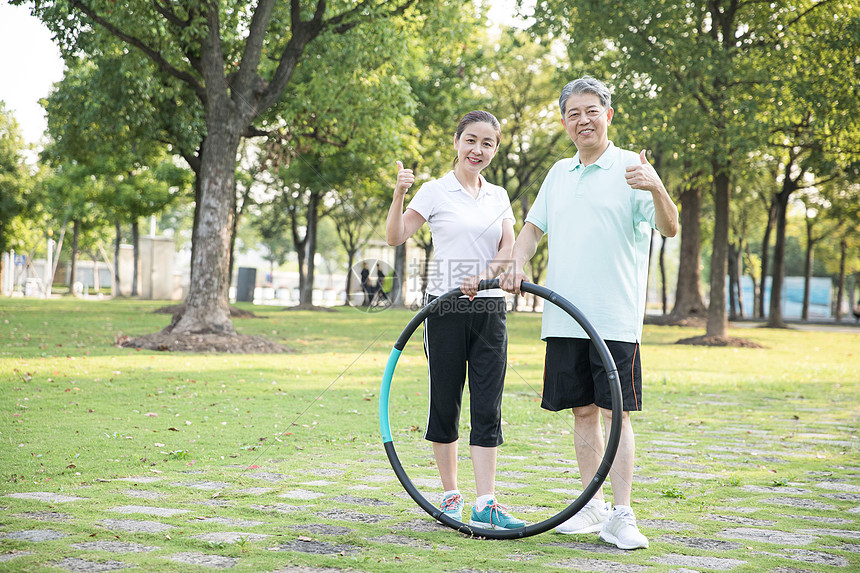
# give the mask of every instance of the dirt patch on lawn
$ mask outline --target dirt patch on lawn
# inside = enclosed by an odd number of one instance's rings
[[[732,337],[706,336],[705,335],[678,340],[676,344],[696,345],[700,346],[723,347],[757,348],[764,348],[763,346],[751,340],[742,338]]]
[[[258,354],[287,353],[294,351],[288,347],[274,342],[262,337],[238,334],[233,335],[217,334],[178,334],[161,332],[133,338],[122,334],[116,336],[115,342],[118,347],[177,352],[213,353]]]

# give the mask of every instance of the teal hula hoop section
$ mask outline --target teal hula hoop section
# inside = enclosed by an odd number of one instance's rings
[[[403,350],[393,348],[389,356],[384,372],[380,394],[379,411],[380,427],[383,438],[383,444],[392,442],[389,419],[389,412],[388,407],[391,382],[396,365]]]

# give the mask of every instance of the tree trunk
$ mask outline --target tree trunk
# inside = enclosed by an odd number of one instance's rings
[[[736,254],[737,250],[734,244],[729,243],[729,252],[728,263],[729,291],[729,320],[738,320],[737,305],[737,300],[736,293],[738,292],[737,269],[737,261]]]
[[[661,281],[661,291],[662,313],[665,317],[668,313],[668,304],[666,280],[665,257],[665,252],[667,240],[666,236],[661,236],[661,246],[659,256],[659,265]]]
[[[784,279],[784,261],[786,233],[786,213],[788,200],[793,189],[788,177],[784,183],[783,190],[777,195],[775,216],[776,228],[776,236],[774,250],[774,263],[771,285],[769,313],[767,326],[774,328],[785,328],[786,324],[783,319],[781,299]]]
[[[115,224],[115,238],[114,261],[114,291],[113,296],[120,296],[120,278],[119,273],[120,269],[119,264],[121,237],[121,225],[119,219],[116,219]]]
[[[701,294],[701,265],[700,261],[701,241],[701,188],[695,184],[687,184],[680,195],[680,218],[681,240],[679,266],[674,307],[670,315],[673,320],[677,320],[704,314],[705,308]]]
[[[78,248],[79,242],[80,225],[79,221],[75,219],[73,222],[73,235],[71,259],[69,283],[70,293],[74,293],[74,285],[76,281]]]
[[[759,290],[760,288],[759,283],[753,271],[753,266],[751,262],[751,256],[749,242],[744,242],[744,251],[752,283],[753,299],[753,310],[751,316],[755,317],[759,315]],[[763,280],[761,284],[763,285]]]
[[[758,318],[765,318],[765,306],[764,302],[765,298],[765,281],[768,274],[769,266],[769,256],[770,252],[769,243],[773,227],[776,220],[777,206],[777,201],[775,197],[771,202],[768,218],[764,235],[762,242],[762,250],[760,282],[761,286],[758,295]]]
[[[736,253],[734,253],[735,259],[735,282],[737,290],[736,294],[737,298],[738,312],[739,318],[744,318],[745,314],[744,307],[744,302],[742,285],[743,269],[742,253],[743,251],[743,240],[739,239]]]
[[[804,279],[804,290],[802,306],[801,319],[805,321],[809,319],[809,313],[810,293],[812,270],[814,254],[814,248],[815,242],[812,236],[812,226],[807,224],[807,244],[805,256]]]
[[[306,248],[305,258],[306,272],[303,283],[300,288],[300,305],[305,306],[313,306],[313,300],[312,299],[313,293],[316,245],[317,233],[318,213],[320,198],[318,193],[312,191],[309,202],[307,216],[307,225],[305,238]]]
[[[346,281],[345,290],[345,299],[344,306],[351,306],[350,293],[351,295],[353,268],[354,262],[357,249],[347,249],[348,260]]]
[[[404,308],[405,304],[404,288],[405,284],[403,277],[405,277],[407,263],[406,258],[406,248],[405,243],[395,247],[395,255],[394,274],[391,292],[391,301],[393,307]]]
[[[140,294],[138,289],[139,279],[140,259],[139,236],[139,221],[135,218],[132,222],[133,259],[133,266],[132,289],[131,296],[136,298]]]
[[[247,125],[247,121],[237,119],[232,109],[233,103],[225,93],[217,94],[210,90],[210,98],[206,106],[207,137],[201,160],[200,181],[200,201],[196,207],[199,216],[197,238],[191,261],[192,276],[184,315],[175,325],[173,332],[178,334],[201,333],[235,334],[229,313],[229,248],[233,214],[232,210],[236,157],[242,129]]]
[[[711,261],[710,282],[710,294],[706,330],[706,337],[727,338],[728,328],[726,310],[726,284],[728,239],[730,208],[730,183],[727,170],[729,166],[714,164],[714,192],[715,214],[713,246]]]
[[[235,248],[235,243],[239,219],[238,206],[238,200],[236,194],[236,187],[235,174],[234,176],[232,199],[233,197],[232,207],[233,217],[230,232],[229,258],[228,261],[228,282],[232,283],[233,272],[234,268]]]
[[[843,237],[840,241],[840,262],[838,284],[836,300],[835,319],[836,322],[841,322],[842,318],[842,302],[844,298],[846,274],[845,272],[847,249],[847,240]]]

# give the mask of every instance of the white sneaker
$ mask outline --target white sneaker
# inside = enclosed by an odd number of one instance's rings
[[[563,534],[582,534],[599,532],[610,517],[610,505],[602,500],[592,499],[578,512],[573,516],[555,528],[555,532]]]
[[[616,545],[619,549],[630,550],[641,548],[648,548],[649,544],[648,540],[638,529],[633,511],[630,507],[624,506],[615,506],[612,511],[610,519],[606,521],[601,530],[599,536],[601,540]]]

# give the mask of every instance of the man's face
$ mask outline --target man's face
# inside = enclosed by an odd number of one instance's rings
[[[603,107],[598,96],[590,93],[572,94],[567,100],[565,113],[562,119],[562,123],[569,136],[580,152],[595,151],[602,151],[608,143],[607,129],[613,116],[613,109]]]

